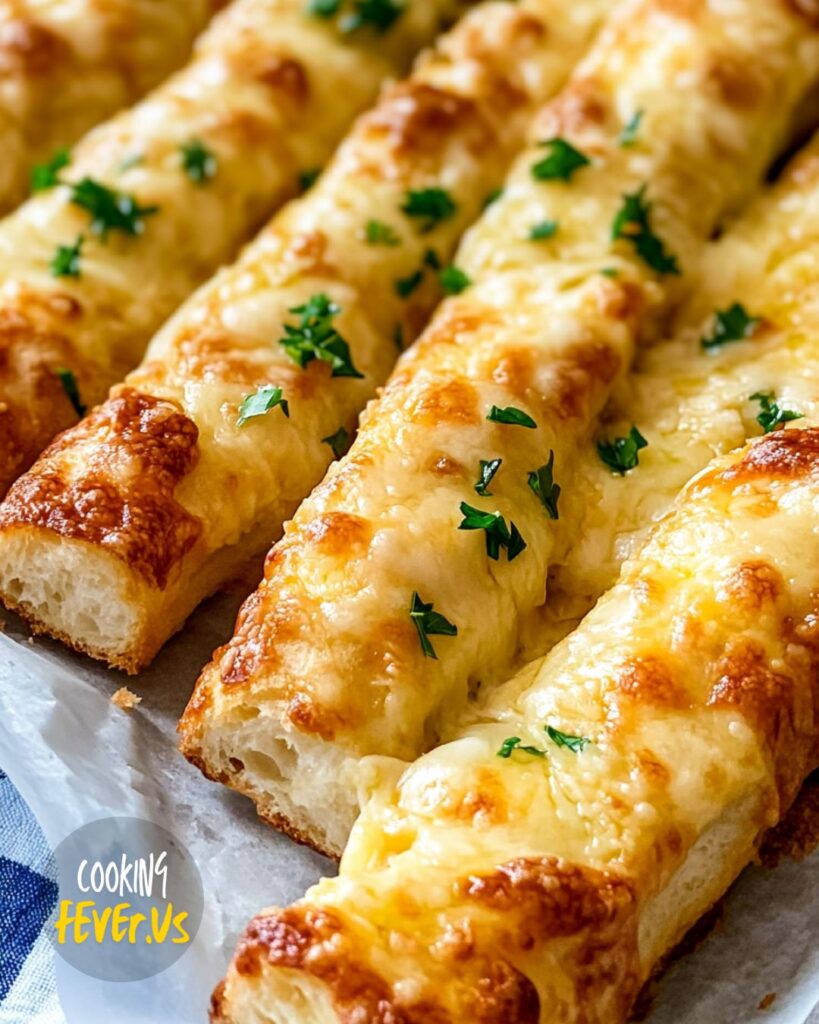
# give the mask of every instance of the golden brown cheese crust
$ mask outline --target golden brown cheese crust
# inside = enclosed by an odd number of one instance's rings
[[[639,988],[692,924],[719,899],[749,858],[763,832],[782,818],[800,783],[819,762],[819,675],[812,634],[819,577],[819,427],[760,439],[744,450],[718,460],[684,491],[648,542],[577,630],[547,656],[484,698],[445,738],[446,743],[403,770],[399,764],[374,785],[350,840],[338,879],[325,879],[289,910],[266,911],[250,925],[214,1004],[214,1019],[225,1024],[289,1020],[296,1006],[311,1023],[368,1019],[372,991],[398,1013],[439,992],[445,1021],[473,1019],[465,1009],[493,957],[521,976],[537,995],[536,1009],[509,1009],[507,1022],[611,1024],[626,1020]],[[495,821],[464,820],[455,810],[466,794],[504,791],[507,814]],[[545,751],[542,758],[520,749],[504,759],[497,752],[510,734]],[[547,725],[585,741],[579,751],[556,745],[544,731]],[[377,963],[380,978],[364,986],[339,987],[335,979],[368,976]],[[344,937],[334,943],[304,923],[324,921]],[[737,584],[756,599],[733,601],[731,591]],[[331,971],[324,971],[330,949],[339,955]]]
[[[747,3],[740,24],[717,3],[667,4],[645,0],[616,13],[561,95],[536,118],[535,140],[561,135],[591,160],[565,181],[534,181],[532,167],[545,153],[535,144],[519,159],[502,196],[471,230],[456,260],[474,282],[464,293],[446,300],[417,344],[403,356],[377,403],[369,406],[352,449],[299,508],[268,559],[264,580],[240,617],[232,641],[217,652],[198,685],[210,694],[181,723],[186,749],[200,757],[211,729],[222,745],[233,728],[233,754],[241,760],[246,709],[263,708],[279,745],[334,741],[328,757],[341,757],[347,775],[337,770],[336,792],[346,791],[352,816],[354,759],[376,753],[411,759],[433,744],[471,691],[504,678],[518,655],[523,620],[544,604],[546,575],[563,561],[573,540],[574,511],[584,500],[576,463],[594,444],[597,420],[613,390],[620,389],[636,346],[652,337],[696,276],[699,257],[716,222],[746,197],[787,125],[783,94],[794,104],[813,79],[818,36],[783,4]],[[626,239],[612,240],[612,224],[624,195],[646,185],[653,229],[677,262],[680,274],[657,274]],[[501,515],[520,532],[527,546],[513,561],[489,559],[482,531],[459,531],[461,502]],[[458,634],[431,640],[438,659],[425,657],[408,610],[415,592],[458,628]],[[554,453],[553,479],[561,488],[558,521],[553,520],[528,480]],[[233,784],[251,793],[265,815],[279,814],[276,798],[238,771]],[[489,420],[491,407],[516,407],[535,421],[536,430]],[[487,499],[474,491],[481,460],[502,459]],[[644,112],[634,146],[620,144],[624,120],[638,109]],[[559,226],[547,240],[529,241],[530,228],[547,219]],[[763,28],[779,41],[759,54],[758,37]],[[264,742],[251,724],[253,750]]]
[[[194,38],[225,0],[169,0],[161,5],[144,0],[74,0],[48,5],[25,0],[5,0],[0,7],[0,73],[3,83],[0,110],[3,162],[0,172],[0,212],[6,213],[27,195],[31,166],[50,157],[57,148],[71,145],[87,130],[140,97],[186,61]]]
[[[89,215],[72,204],[67,185],[34,196],[6,221],[0,234],[0,344],[6,354],[0,370],[4,446],[0,490],[29,465],[55,433],[78,418],[63,392],[56,370],[67,368],[75,375],[82,404],[92,406],[140,360],[149,337],[192,290],[230,257],[264,218],[296,191],[300,172],[322,164],[356,113],[372,99],[382,78],[404,67],[416,49],[434,34],[444,2],[411,4],[382,39],[365,32],[360,40],[344,37],[323,21],[306,13],[300,0],[240,0],[221,15],[200,40],[190,65],[132,110],[101,126],[76,147],[71,165],[59,180],[75,183],[88,176],[136,197],[141,205],[158,207],[134,239],[114,232],[103,242],[89,227]],[[181,149],[195,139],[216,159],[212,175],[202,182],[184,171]],[[83,234],[79,277],[53,277],[48,268],[59,245],[70,245]]]
[[[567,19],[558,0],[529,0],[522,8],[496,3],[467,18],[437,45],[407,81],[387,87],[375,108],[364,115],[310,193],[277,216],[236,263],[203,288],[154,339],[141,366],[128,377],[126,386],[141,395],[173,403],[199,432],[198,457],[171,489],[155,494],[160,522],[174,521],[180,507],[201,525],[198,543],[174,548],[177,557],[154,576],[159,594],[145,601],[140,624],[129,631],[121,646],[102,652],[112,661],[143,664],[206,593],[228,577],[253,546],[261,554],[303,497],[319,479],[334,455],[326,439],[342,428],[353,433],[357,416],[397,359],[396,332],[409,344],[441,295],[438,273],[522,143],[532,111],[562,83],[607,8],[606,0],[587,0]],[[96,550],[116,557],[124,551],[117,519],[108,513],[109,492],[82,484],[82,464],[110,465],[124,510],[142,485],[132,473],[118,471],[132,442],[111,432],[90,447],[82,425],[30,471],[61,474],[83,492],[84,512],[95,521],[111,523],[112,535],[94,537]],[[329,364],[316,358],[301,368],[277,342],[294,321],[293,308],[324,292],[340,307],[333,324],[349,344],[353,364],[362,377],[333,377]],[[430,229],[402,210],[409,191],[444,186],[455,202],[454,212]],[[354,517],[332,515],[312,534],[317,547],[329,554],[350,545],[363,549],[367,538],[356,530]],[[279,410],[237,425],[242,400],[265,383],[280,386],[289,405],[289,418]],[[373,220],[388,225],[398,244],[374,244],[367,234]],[[74,537],[53,518],[29,525],[68,540]],[[422,282],[405,295],[395,283],[421,273]],[[304,722],[314,720],[305,701],[294,712]],[[24,524],[8,503],[6,527]],[[327,75],[310,72],[311,90]],[[65,637],[70,631],[33,616]],[[94,648],[80,635],[72,641],[85,650]],[[307,102],[309,114],[324,92]]]

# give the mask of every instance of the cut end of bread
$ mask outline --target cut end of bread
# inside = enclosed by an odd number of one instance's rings
[[[210,1013],[210,1024],[339,1024],[340,1018],[334,1007],[329,988],[316,977],[299,970],[290,970],[262,965],[259,974],[252,978],[236,976],[234,968],[225,981],[221,982],[212,995]]]
[[[254,800],[259,816],[296,841],[332,858],[339,859],[359,810],[354,769],[358,762],[344,747],[297,731],[284,714],[282,706],[241,700],[242,693],[225,693],[217,687],[209,689],[218,670],[210,665],[198,685],[194,697],[180,722],[180,747],[184,755],[209,778],[222,783]]]
[[[120,560],[102,548],[80,540],[68,539],[46,530],[22,525],[6,529],[0,536],[0,599],[5,606],[27,620],[34,632],[48,634],[76,650],[134,675],[155,653],[142,636],[140,609],[145,606],[145,595],[138,593],[140,583]]]

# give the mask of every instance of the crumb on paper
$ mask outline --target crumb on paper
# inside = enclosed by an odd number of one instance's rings
[[[133,692],[127,687],[120,687],[111,697],[111,702],[123,711],[128,711],[132,710],[141,703],[142,698]]]
[[[34,636],[33,635],[29,635],[27,639],[28,644],[33,646],[35,642]]]
[[[776,992],[769,992],[761,999],[758,1005],[758,1010],[767,1010],[774,1002],[776,998]]]

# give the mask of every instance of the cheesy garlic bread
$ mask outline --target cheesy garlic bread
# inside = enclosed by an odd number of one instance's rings
[[[132,671],[144,665],[203,597],[263,552],[354,430],[358,414],[398,357],[396,336],[409,343],[436,304],[457,241],[524,142],[526,128],[537,107],[563,83],[610,1],[582,0],[565,16],[563,0],[524,0],[518,5],[492,3],[475,10],[426,57],[408,80],[387,89],[378,105],[362,118],[307,196],[284,209],[235,264],[206,284],[155,337],[143,362],[97,411],[54,443],[11,491],[0,513],[0,584],[5,600],[41,627],[82,650]]]
[[[25,198],[33,165],[51,159],[55,150],[73,144],[84,132],[137,99],[186,61],[194,38],[225,0],[116,0],[102,4],[93,0],[71,0],[59,3],[43,3],[36,0],[3,0],[0,7],[0,143],[4,159],[0,165],[0,213],[4,213]]]
[[[746,198],[786,133],[791,112],[817,76],[817,27],[782,2],[704,0],[670,5],[662,0],[638,0],[618,9],[563,93],[538,117],[534,146],[519,160],[503,194],[466,237],[456,263],[473,285],[445,302],[415,347],[404,355],[378,403],[368,409],[354,446],[301,506],[267,560],[265,580],[240,613],[234,637],[205,670],[181,723],[183,751],[207,773],[253,798],[261,815],[325,852],[339,853],[354,818],[363,756],[382,753],[411,760],[436,743],[444,720],[462,708],[470,691],[502,680],[512,670],[522,618],[544,602],[547,571],[564,554],[563,503],[575,487],[575,463],[594,433],[597,415],[643,339],[653,336],[694,279],[703,244],[718,222]],[[14,518],[25,523],[28,493],[20,490]]]
[[[633,373],[621,382],[605,411],[596,435],[579,455],[576,466],[577,486],[567,496],[562,524],[572,537],[563,559],[551,566],[548,603],[527,627],[527,651],[536,657],[574,625],[616,578],[620,565],[642,544],[648,527],[670,507],[681,487],[714,456],[732,450],[751,437],[803,418],[819,421],[819,135],[789,165],[773,187],[763,193],[721,239],[709,246],[703,259],[698,286],[677,317],[671,339],[639,353]],[[608,448],[612,438],[626,438],[635,427],[646,446],[612,462]]]
[[[41,190],[0,225],[0,494],[58,431],[72,423],[139,361],[152,334],[191,291],[231,256],[266,216],[298,189],[299,175],[323,163],[353,118],[372,99],[382,79],[406,65],[412,55],[435,35],[441,15],[452,8],[452,0],[413,0],[401,7],[388,27],[365,22],[348,30],[305,7],[303,0],[236,0],[200,39],[193,62],[137,106],[95,130],[75,148],[70,164],[52,175]]]
[[[624,1024],[638,992],[658,963],[726,890],[754,854],[762,833],[781,819],[806,775],[819,763],[819,675],[816,596],[819,591],[819,428],[779,430],[716,462],[690,484],[621,577],[572,635],[481,704],[473,723],[458,728],[447,743],[403,770],[400,762],[376,758],[374,787],[344,854],[339,878],[323,880],[291,908],[265,910],[251,922],[212,1004],[213,1024],[349,1024],[354,1021],[452,1024]]]

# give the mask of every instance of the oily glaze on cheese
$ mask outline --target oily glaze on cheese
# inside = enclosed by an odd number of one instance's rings
[[[581,625],[544,659],[498,689],[445,738],[449,741],[408,768],[386,760],[375,766],[372,792],[353,831],[338,878],[323,880],[290,909],[262,911],[247,927],[224,983],[214,993],[211,1020],[217,1024],[337,1024],[359,1020],[421,1024],[466,1020],[494,1024],[614,1024],[627,1021],[635,997],[659,960],[721,896],[751,857],[763,831],[781,819],[805,776],[819,763],[819,657],[816,596],[819,587],[819,428],[782,430],[715,462],[683,491],[671,512]],[[546,735],[546,725],[584,741],[580,751],[559,746]],[[510,735],[543,752],[497,756]]]
[[[7,553],[6,596],[40,623],[78,647],[133,670],[147,662],[202,598],[238,570],[249,554],[261,554],[334,457],[328,439],[341,428],[353,434],[358,414],[398,357],[396,335],[407,345],[420,329],[440,296],[439,272],[523,142],[531,114],[564,81],[608,6],[607,0],[585,0],[565,19],[562,0],[528,0],[520,5],[491,4],[470,15],[427,56],[408,80],[389,87],[373,110],[364,115],[308,195],[281,212],[235,264],[206,284],[155,337],[143,362],[98,410],[56,442],[10,494],[2,512],[10,544],[43,544],[55,590],[68,586],[74,596],[49,609],[32,600],[26,565],[38,582],[36,548]],[[349,345],[357,377],[332,377],[328,363],[315,360],[301,368],[279,343],[287,325],[300,322],[293,309],[324,293],[340,308],[332,323]],[[411,190],[444,189],[455,209],[431,227],[402,211]],[[238,425],[241,403],[264,384],[282,388],[290,416],[278,408]],[[104,563],[116,577],[97,612],[99,586],[91,583]],[[117,604],[124,616],[111,637],[100,624]],[[367,238],[374,223],[389,240]],[[82,609],[72,625],[65,620],[69,608]],[[397,285],[422,276],[416,287]]]
[[[543,615],[535,616],[527,628],[528,651],[542,653],[555,637],[565,633],[615,579],[620,565],[642,542],[649,526],[666,512],[682,485],[714,456],[729,451],[761,432],[759,393],[773,393],[780,408],[819,421],[819,141],[818,137],[792,162],[770,193],[759,198],[723,239],[708,248],[701,272],[701,285],[677,317],[673,337],[639,355],[633,373],[621,384],[576,467],[580,485],[568,497],[564,522],[569,542],[565,558],[551,569],[550,598]],[[596,439],[625,435],[633,422],[649,442],[639,457],[639,465],[623,477],[612,474],[596,455]],[[705,350],[700,341],[712,333],[715,311],[728,308],[737,302],[758,322],[747,338]]]
[[[365,28],[349,35],[306,12],[302,0],[237,0],[199,41],[193,62],[136,107],[93,131],[74,151],[74,159],[60,180],[77,183],[87,176],[137,198],[142,206],[158,206],[135,238],[114,230],[104,242],[90,231],[90,215],[71,203],[67,185],[36,194],[0,225],[0,492],[27,467],[57,432],[77,420],[77,412],[56,371],[66,367],[76,379],[81,404],[90,408],[139,361],[152,334],[194,288],[230,258],[264,218],[297,191],[301,172],[322,165],[354,116],[372,99],[382,79],[405,66],[418,48],[432,38],[451,0],[413,0],[384,36]],[[216,161],[215,173],[201,181],[184,171],[182,148],[194,142],[203,145]],[[58,247],[71,245],[84,234],[79,277],[55,277],[49,267]]]
[[[50,158],[57,148],[73,144],[84,132],[127,105],[135,101],[186,61],[194,37],[225,0],[104,0],[62,0],[58,3],[41,3],[36,0],[4,0],[0,5],[0,152],[0,212],[4,213],[26,197],[32,166]]]
[[[203,674],[182,725],[186,748],[211,774],[252,795],[263,815],[337,854],[354,817],[363,756],[382,753],[410,760],[435,743],[447,716],[455,715],[470,693],[505,678],[516,658],[521,622],[544,602],[547,572],[564,557],[566,510],[580,486],[575,472],[579,455],[590,444],[598,415],[630,364],[636,346],[651,339],[695,278],[700,254],[715,225],[746,198],[788,127],[787,95],[795,102],[816,75],[816,28],[785,6],[770,2],[669,4],[647,0],[620,7],[562,94],[539,115],[532,139],[562,138],[589,159],[565,180],[534,180],[532,167],[549,155],[549,147],[536,143],[519,159],[502,195],[467,236],[456,261],[474,281],[472,287],[444,303],[416,345],[402,358],[377,403],[368,407],[354,446],[299,509],[268,557],[265,580],[241,611],[234,636]],[[679,273],[657,273],[627,239],[612,240],[613,225],[624,195],[643,188],[650,204],[650,226],[666,267],[673,256]],[[527,546],[513,558],[490,559],[483,532],[461,530],[463,502],[514,525]],[[411,613],[415,594],[458,632],[428,637],[436,657],[425,656]],[[561,488],[556,522],[528,481],[553,455],[554,482]],[[534,421],[535,429],[489,420],[492,407],[517,409]],[[481,461],[503,459],[486,498],[475,491]],[[531,228],[548,220],[558,225],[550,238],[529,241]],[[639,112],[636,138],[625,145],[621,134]]]

